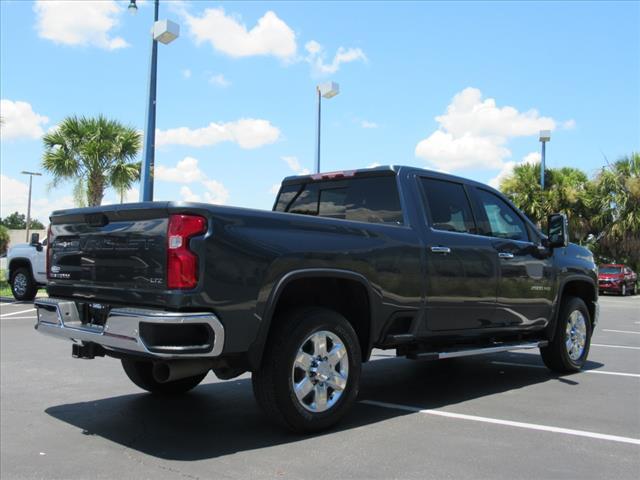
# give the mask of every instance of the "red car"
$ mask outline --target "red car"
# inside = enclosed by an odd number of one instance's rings
[[[630,268],[621,264],[606,264],[599,266],[599,270],[598,277],[600,294],[605,293],[615,293],[624,296],[630,293],[634,295],[637,293],[637,274]]]

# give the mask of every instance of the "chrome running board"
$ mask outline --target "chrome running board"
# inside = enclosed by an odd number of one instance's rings
[[[540,348],[548,345],[548,341],[542,340],[532,342],[508,343],[494,344],[484,347],[478,347],[450,350],[438,352],[431,352],[411,353],[407,355],[407,358],[415,360],[431,360],[462,357],[477,355],[497,353],[515,350]]]

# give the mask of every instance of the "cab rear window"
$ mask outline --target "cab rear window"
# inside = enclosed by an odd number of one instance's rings
[[[395,175],[344,180],[321,182],[312,182],[282,186],[274,211],[285,212],[372,223],[402,224],[403,220]]]

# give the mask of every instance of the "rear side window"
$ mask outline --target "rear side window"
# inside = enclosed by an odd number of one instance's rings
[[[403,220],[396,180],[394,176],[373,177],[292,185],[283,187],[276,203],[275,211],[312,215],[372,223],[384,223],[401,224]]]
[[[503,200],[497,196],[485,190],[477,189],[480,205],[487,218],[488,224],[490,230],[489,235],[495,237],[513,240],[525,241],[529,240],[525,224],[518,214]]]
[[[438,230],[448,231],[462,233],[475,233],[476,229],[469,202],[462,184],[446,181],[427,178],[421,178],[427,200],[427,207],[430,214],[431,223],[431,227]]]

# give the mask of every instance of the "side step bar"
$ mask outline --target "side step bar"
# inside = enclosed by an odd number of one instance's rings
[[[451,350],[439,352],[433,352],[411,353],[407,355],[407,359],[418,360],[432,360],[470,356],[475,355],[498,353],[512,350],[540,348],[549,345],[547,340],[521,343],[509,343],[495,344],[484,347],[479,347]]]

